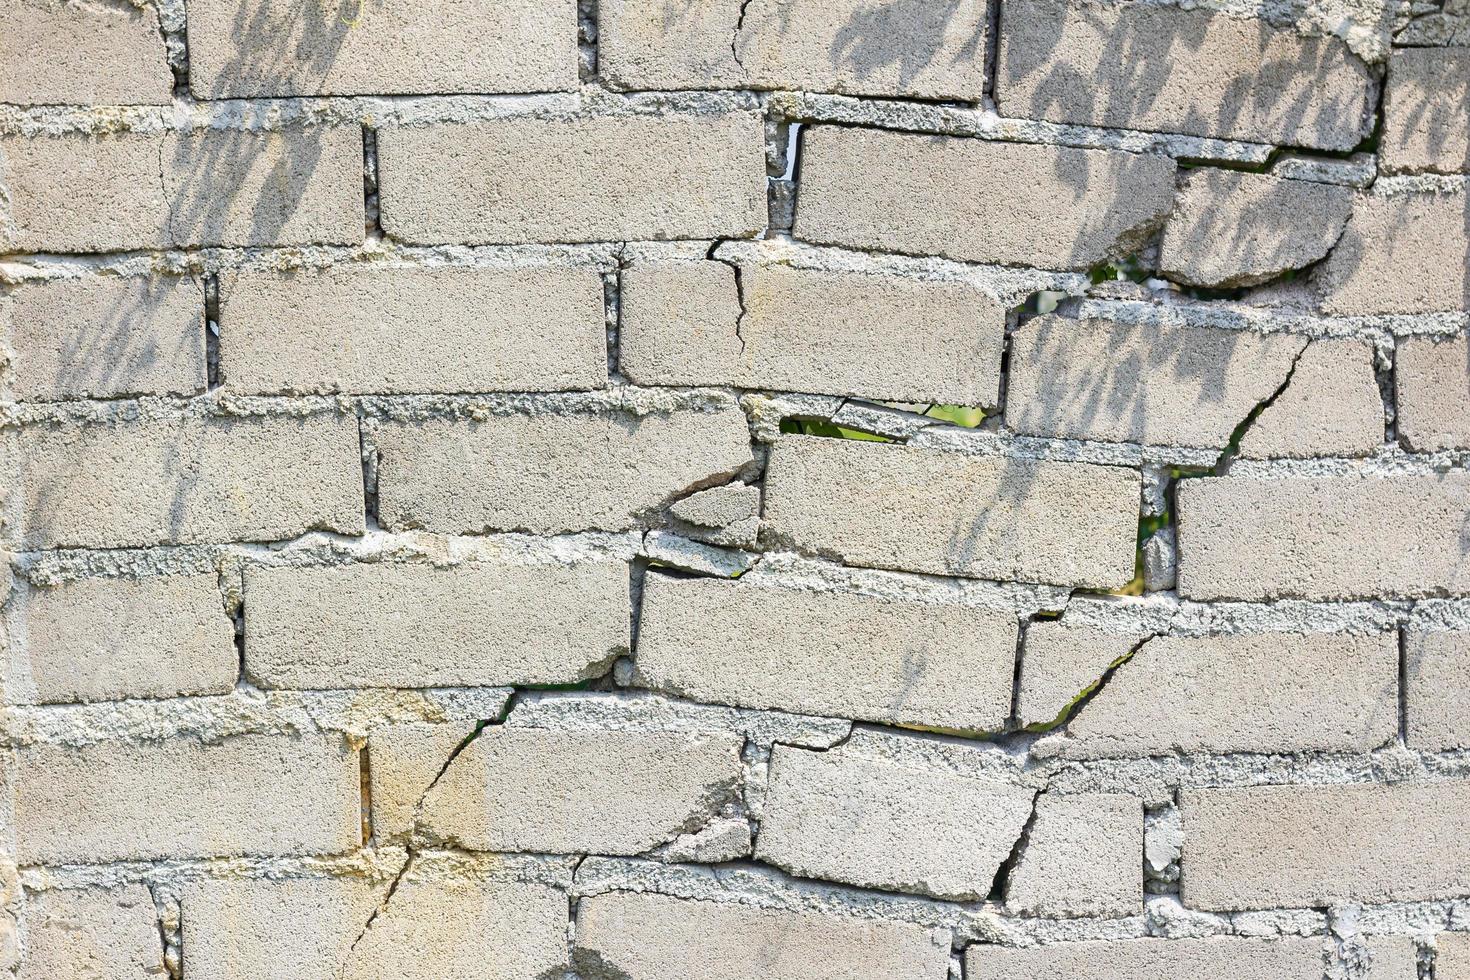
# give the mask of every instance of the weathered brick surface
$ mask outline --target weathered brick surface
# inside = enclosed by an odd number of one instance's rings
[[[1407,717],[1407,743],[1414,747],[1428,749],[1456,749],[1470,747],[1470,707],[1463,694],[1470,686],[1470,634],[1458,631],[1430,632],[1409,631],[1405,638]]]
[[[360,534],[364,525],[357,424],[352,417],[319,415],[302,418],[181,418],[73,426],[31,426],[14,433],[4,446],[4,462],[15,476],[8,511],[9,536],[28,547],[121,547],[153,544],[289,538],[315,527]]]
[[[1059,916],[1121,916],[1141,913],[1143,886],[1143,809],[1138,798],[1117,794],[1081,794],[1066,796],[1045,793],[1036,800],[1036,813],[1029,827],[1026,842],[1008,882],[1005,900],[1007,908],[1024,914]]]
[[[43,104],[160,105],[170,103],[174,79],[167,63],[157,8],[151,5],[34,3],[27,0],[6,0],[0,7],[0,19],[6,26],[0,37],[0,103]]]
[[[1184,481],[1179,488],[1179,594],[1197,599],[1346,598],[1385,595],[1415,596],[1464,593],[1470,586],[1470,561],[1461,545],[1461,529],[1470,511],[1470,478],[1460,472],[1431,476],[1412,476],[1266,479],[1233,477]],[[1412,528],[1399,526],[1402,512],[1416,515]]]
[[[1399,438],[1407,447],[1417,451],[1432,452],[1445,449],[1470,447],[1470,346],[1463,336],[1450,339],[1409,337],[1400,342],[1395,353],[1395,393]]]
[[[1058,269],[1082,269],[1137,248],[1141,234],[1164,219],[1172,205],[1175,164],[1161,156],[817,126],[804,136],[795,236],[808,241],[858,248],[948,257],[959,260]]]
[[[89,701],[227,693],[234,685],[238,671],[233,624],[225,612],[215,575],[173,575],[132,580],[111,578],[88,579],[30,591],[13,600],[8,616],[12,665],[8,694],[13,703]]]
[[[106,978],[118,980],[142,980],[164,974],[163,952],[154,902],[147,889],[138,884],[112,889],[46,891],[32,897],[26,905],[22,919],[26,955],[16,975],[17,980],[56,980],[60,978]]]
[[[371,825],[373,838],[381,842],[407,840],[414,831],[421,801],[454,755],[476,731],[476,722],[456,722],[433,724],[408,722],[380,727],[371,734],[367,750],[370,760]]]
[[[1438,935],[1436,939],[1437,953],[1435,959],[1435,971],[1439,980],[1463,980],[1470,975],[1470,934],[1459,932],[1445,932]]]
[[[243,392],[337,391],[398,393],[593,389],[607,384],[605,324],[602,280],[594,266],[545,264],[512,269],[450,268],[413,269],[336,267],[316,273],[277,274],[253,271],[226,278],[221,287],[221,371],[229,390]]]
[[[359,769],[356,753],[347,751],[339,735],[300,737],[246,735],[207,745],[188,737],[139,744],[104,742],[79,748],[41,744],[18,750],[14,774],[16,854],[20,864],[218,857],[238,854],[277,855],[342,852],[359,844]]]
[[[1435,312],[1464,309],[1470,280],[1465,259],[1470,253],[1470,209],[1464,189],[1453,190],[1360,195],[1343,237],[1317,273],[1326,313],[1352,315]]]
[[[1383,446],[1385,433],[1383,396],[1376,379],[1372,347],[1357,340],[1317,340],[1308,344],[1296,361],[1287,387],[1254,418],[1239,444],[1242,458],[1304,458],[1314,456],[1366,456]]]
[[[949,605],[898,601],[847,594],[810,592],[713,580],[685,580],[650,574],[644,584],[637,665],[646,685],[702,701],[960,730],[989,731],[1001,728],[1009,714],[1017,628],[1013,615]],[[853,671],[853,651],[862,651],[863,668]]]
[[[913,924],[839,916],[766,910],[729,902],[694,901],[623,892],[585,898],[580,901],[574,963],[588,970],[595,962],[610,975],[643,980],[676,980],[697,975],[736,976],[755,969],[764,980],[842,980],[863,976],[910,980],[940,980],[948,974],[948,934]]]
[[[1463,833],[1463,815],[1470,800],[1470,782],[1455,781],[1427,784],[1312,786],[1266,786],[1242,789],[1187,790],[1182,797],[1185,834],[1183,900],[1189,907],[1218,910],[1274,907],[1315,907],[1354,902],[1381,902],[1439,898],[1464,894],[1470,886],[1470,846]]]
[[[574,683],[600,673],[613,657],[628,646],[628,568],[623,564],[500,566],[466,564],[452,568],[371,562],[350,567],[254,569],[246,575],[246,668],[250,678],[263,687],[312,688],[411,687]]]
[[[1275,27],[1262,20],[1160,6],[1067,3],[1062,0],[1019,0],[1002,8],[996,100],[1003,115],[1065,123],[1118,127],[1343,150],[1350,150],[1371,132],[1375,85],[1369,69],[1338,37],[1305,37],[1288,27]]]
[[[1379,152],[1384,168],[1391,171],[1456,173],[1470,170],[1470,124],[1465,109],[1470,102],[1470,47],[1395,50],[1390,58],[1383,113],[1383,131]]]
[[[628,239],[748,237],[766,225],[763,143],[759,118],[743,112],[706,116],[634,116],[552,121],[534,119],[382,129],[378,137],[383,229],[407,242],[515,243],[549,241],[614,241]]]
[[[972,946],[965,955],[968,974],[994,980],[1031,980],[1068,977],[1078,980],[1141,980],[1163,976],[1187,976],[1204,980],[1320,980],[1324,970],[1324,943],[1319,939],[1287,938],[1268,940],[1217,937],[1173,940],[1147,938],[1113,941],[1072,942],[1018,949],[983,944]]]
[[[986,578],[1007,578],[1108,589],[1124,584],[1133,576],[1138,484],[1137,473],[1110,467],[989,457],[823,438],[786,437],[773,446],[768,470],[764,517],[770,529],[803,549],[841,555],[849,564]]]
[[[1034,622],[1027,625],[1017,685],[1016,702],[1018,720],[1024,726],[1048,724],[1058,719],[1069,706],[1099,682],[1111,664],[1125,657],[1142,636],[1132,636],[1058,622]]]
[[[576,0],[518,0],[514,2],[433,2],[411,7],[369,4],[344,12],[328,7],[305,10],[287,0],[252,3],[241,0],[192,0],[189,8],[190,86],[198,98],[372,94],[383,93],[525,92],[574,89],[577,83]]]
[[[736,473],[751,459],[745,418],[737,409],[726,408],[715,411],[643,416],[508,415],[477,422],[435,420],[384,424],[375,437],[383,457],[379,467],[379,514],[385,528],[470,532],[524,529],[545,533],[593,528],[613,530],[631,527],[640,513],[654,509],[674,495]]]

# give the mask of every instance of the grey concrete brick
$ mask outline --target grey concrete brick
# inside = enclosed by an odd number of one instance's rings
[[[549,264],[505,269],[459,268],[416,269],[338,266],[316,273],[248,272],[222,277],[220,365],[225,385],[232,391],[265,393],[315,391],[414,393],[594,389],[608,384],[603,284],[593,265]]]
[[[863,0],[702,0],[671,5],[615,0],[599,10],[599,71],[614,87],[632,89],[757,88],[979,102],[984,91],[987,32],[986,5],[978,0],[924,4],[868,3]]]
[[[1470,47],[1447,48],[1396,48],[1389,60],[1379,153],[1383,169],[1392,172],[1432,172],[1451,173],[1470,171],[1470,124],[1465,107],[1470,104]]]
[[[1336,315],[1363,315],[1464,310],[1470,286],[1466,257],[1470,255],[1470,204],[1463,189],[1450,191],[1360,195],[1341,241],[1318,270],[1316,279],[1323,293],[1323,311]]]
[[[158,133],[131,131],[96,136],[77,133],[39,137],[0,136],[0,165],[10,196],[10,222],[0,222],[0,247],[8,251],[98,252],[190,245],[249,245],[354,244],[363,239],[362,140],[358,127],[290,127],[276,132],[212,130]]]
[[[1193,599],[1335,598],[1461,594],[1470,588],[1470,561],[1461,545],[1461,529],[1470,511],[1470,474],[1449,473],[1435,476],[1413,476],[1263,479],[1244,477],[1184,480],[1177,490],[1180,559],[1179,593]],[[1415,514],[1413,528],[1403,526],[1403,514]]]
[[[144,743],[102,742],[80,748],[42,743],[19,749],[14,773],[16,860],[22,864],[221,857],[231,855],[287,855],[343,852],[359,845],[359,766],[356,752],[346,751],[340,736],[286,736],[244,735],[208,745],[187,737]]]
[[[1407,714],[1407,743],[1415,748],[1433,750],[1470,748],[1470,704],[1466,703],[1464,692],[1470,689],[1470,632],[1427,632],[1409,631],[1405,638]]]
[[[30,547],[121,547],[156,544],[285,539],[315,528],[360,534],[365,524],[356,418],[321,415],[307,417],[181,418],[73,426],[28,426],[11,435],[2,458],[14,474],[7,521],[10,538]]]
[[[1010,712],[1017,628],[1014,615],[962,607],[835,593],[820,593],[708,579],[689,580],[650,574],[644,584],[637,665],[642,684],[699,701],[966,731],[999,731]],[[855,670],[854,651],[861,651],[861,667]]]
[[[1030,824],[1023,850],[1009,877],[1005,895],[1006,909],[1023,914],[1066,917],[1137,915],[1143,910],[1143,808],[1139,798],[1118,794],[1061,795],[1046,793],[1037,798],[1035,816]]]
[[[624,563],[498,566],[467,563],[449,568],[379,562],[322,568],[256,568],[245,573],[246,670],[260,687],[310,688],[417,687],[574,683],[599,674],[629,643],[629,573]]]
[[[861,755],[850,744],[821,753],[777,745],[773,748],[769,780],[755,852],[756,858],[801,876],[958,900],[984,900],[1031,812],[1034,791],[993,777],[982,779],[939,768],[919,768],[891,760]]]
[[[464,3],[436,2],[415,5],[367,4],[342,10],[332,7],[304,8],[287,0],[190,0],[188,15],[190,86],[197,98],[277,97],[374,94],[511,93],[576,89],[578,79],[576,0],[474,0]]]
[[[708,413],[682,412],[669,415],[520,415],[493,417],[481,422],[432,420],[420,423],[384,423],[376,437],[383,456],[379,468],[379,517],[385,528],[472,532],[523,529],[543,533],[594,528],[616,530],[633,526],[639,514],[655,509],[669,498],[704,483],[726,480],[751,461],[750,442],[744,414],[732,407]]]
[[[560,731],[498,727],[488,729],[464,749],[425,798],[420,825],[429,837],[475,850],[559,853],[640,854],[703,826],[740,792],[742,739],[732,734],[608,731]]]
[[[110,889],[64,890],[39,892],[30,896],[23,907],[21,923],[26,953],[15,976],[19,980],[92,980],[144,980],[165,975],[163,951],[154,903],[149,891],[139,884]]]
[[[1419,972],[1414,937],[1398,935],[1375,935],[1365,937],[1364,944],[1367,954],[1367,963],[1363,975],[1366,980],[1418,980]]]
[[[617,116],[566,121],[526,119],[381,129],[378,136],[381,220],[388,234],[411,243],[500,243],[750,237],[766,223],[765,166],[761,118],[740,112],[706,116]]]
[[[8,337],[11,355],[9,388],[18,400],[48,400],[135,395],[194,395],[206,387],[204,296],[202,286],[192,278],[140,277],[90,277],[17,285],[7,298],[0,298],[0,326]]]
[[[1174,161],[1162,156],[818,126],[804,133],[795,236],[806,241],[982,262],[1080,270],[1136,249],[1170,211],[1174,193]]]
[[[172,99],[173,77],[167,62],[157,9],[154,5],[33,3],[26,0],[5,0],[0,5],[0,19],[6,26],[0,37],[0,102],[28,105],[167,105]]]
[[[677,980],[697,976],[759,976],[765,980],[851,980],[858,977],[881,977],[887,980],[943,980],[948,971],[950,938],[948,932],[908,923],[799,912],[767,910],[730,902],[693,901],[654,894],[617,892],[584,898],[578,904],[576,947],[572,959],[583,971],[634,980]]]
[[[1050,315],[1030,320],[1013,333],[1005,416],[1007,425],[1021,434],[1176,446],[1225,447],[1236,427],[1286,380],[1293,361],[1307,342],[1300,336],[1166,325],[1139,325],[1096,319],[1077,320]]]
[[[6,619],[9,627],[12,668],[8,692],[12,703],[89,701],[229,693],[239,673],[233,625],[225,611],[215,575],[159,576],[134,580],[110,578],[85,579],[27,592],[12,598]]]
[[[1463,335],[1452,339],[1410,337],[1399,340],[1395,356],[1394,378],[1399,439],[1411,450],[1425,452],[1470,447],[1470,346]]]
[[[1067,723],[1065,737],[1037,745],[1036,752],[1073,758],[1128,757],[1197,753],[1342,751],[1367,752],[1395,739],[1398,731],[1398,654],[1396,633],[1361,636],[1334,633],[1300,635],[1271,633],[1198,637],[1158,637],[1148,640]]]
[[[875,443],[788,435],[773,446],[766,483],[765,518],[767,526],[800,549],[838,555],[853,565],[985,578],[1012,579],[1103,589],[1120,587],[1133,577],[1139,488],[1138,472],[1113,467],[970,455]]]
[[[376,727],[370,734],[367,749],[370,767],[371,819],[373,838],[380,842],[407,841],[414,830],[423,798],[445,767],[478,727],[476,722],[419,723],[407,722]]]
[[[1064,123],[1126,128],[1341,150],[1354,148],[1371,131],[1376,87],[1368,67],[1337,37],[1306,37],[1289,27],[1274,27],[1263,20],[1161,6],[1067,3],[1062,0],[1018,0],[1002,8],[996,99],[1002,115]]]
[[[1465,980],[1470,977],[1470,933],[1456,932],[1442,932],[1436,938],[1435,974],[1438,980]]]
[[[1340,238],[1352,207],[1353,193],[1350,187],[1204,167],[1187,175],[1162,239],[1159,268],[1164,276],[1194,286],[1225,288],[1247,286],[1266,282],[1289,270],[1301,269],[1322,259]]]
[[[1385,421],[1383,397],[1376,380],[1373,349],[1367,344],[1356,340],[1313,340],[1301,353],[1286,389],[1251,422],[1240,443],[1241,458],[1306,458],[1316,456],[1367,456],[1384,445]]]
[[[1113,941],[1068,942],[1025,948],[1011,948],[982,944],[973,945],[965,952],[968,976],[994,980],[1147,980],[1160,977],[1189,977],[1195,980],[1321,980],[1325,967],[1323,940],[1315,938],[1247,939],[1232,937],[1215,937],[1204,939],[1163,939],[1147,938]]]
[[[975,285],[887,274],[802,268],[783,263],[775,250],[761,260],[739,262],[739,302],[734,302],[737,272],[719,261],[698,264],[720,266],[724,271],[686,272],[674,261],[625,271],[622,362],[631,379],[638,383],[709,384],[908,401],[971,405],[995,405],[1007,310]],[[725,293],[709,306],[690,309],[688,285]]]
[[[711,531],[725,531],[736,535],[753,534],[754,524],[759,519],[761,492],[759,486],[733,483],[699,491],[674,502],[670,508],[670,514],[676,519],[694,527]]]
[[[1059,718],[1066,709],[1100,680],[1111,664],[1128,654],[1130,649],[1143,636],[1132,636],[1059,622],[1031,622],[1026,629],[1017,693],[1018,718],[1023,726],[1048,724]]]
[[[1185,790],[1182,797],[1185,834],[1182,899],[1188,907],[1211,910],[1321,906],[1444,898],[1465,894],[1470,887],[1470,843],[1463,831],[1464,814],[1470,802],[1470,781],[1425,784],[1305,786],[1263,786],[1239,789]]]

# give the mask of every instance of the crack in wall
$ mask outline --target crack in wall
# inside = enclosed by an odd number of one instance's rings
[[[1231,466],[1238,455],[1243,441],[1251,428],[1263,413],[1273,405],[1288,390],[1301,359],[1312,344],[1312,340],[1307,340],[1293,357],[1282,381],[1268,396],[1258,402],[1241,422],[1237,424],[1211,470],[1211,476],[1219,477],[1227,475]]]
[[[998,867],[989,891],[988,900],[1005,904],[1012,877],[1022,858],[1029,843],[1030,837],[1039,813],[1039,800],[1043,790],[1037,790],[1033,794],[1028,815],[1007,856]]]
[[[739,51],[739,43],[741,35],[745,27],[746,17],[753,0],[741,0],[736,23],[732,31],[730,41],[730,49],[733,60],[742,71],[748,71]]]

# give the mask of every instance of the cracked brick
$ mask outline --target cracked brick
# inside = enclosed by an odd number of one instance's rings
[[[1143,907],[1143,809],[1139,798],[1120,794],[1087,794],[1063,795],[1044,793],[1036,800],[1036,815],[1027,830],[1025,842],[1007,883],[1005,901],[1006,909],[1022,914],[1056,916],[1123,916],[1140,914]]]

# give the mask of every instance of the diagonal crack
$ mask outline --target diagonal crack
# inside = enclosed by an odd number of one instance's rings
[[[998,867],[990,889],[989,896],[992,901],[1004,902],[1011,878],[1025,851],[1038,814],[1041,791],[1037,790],[1032,797],[1030,811],[1008,855]]]
[[[736,64],[743,72],[747,69],[738,50],[740,37],[744,27],[748,10],[753,0],[742,0],[736,23],[731,35],[730,46],[732,57]]]
[[[1028,726],[1024,731],[1033,732],[1041,732],[1050,731],[1068,723],[1091,701],[1100,693],[1117,672],[1121,668],[1134,658],[1149,642],[1163,635],[1163,631],[1155,631],[1148,634],[1131,646],[1126,652],[1110,663],[1098,679],[1080,692],[1052,721]]]
[[[1238,456],[1243,439],[1259,417],[1277,401],[1288,389],[1300,362],[1305,353],[1312,345],[1312,340],[1307,340],[1293,358],[1283,379],[1278,387],[1265,398],[1260,401],[1235,428],[1211,471],[1211,475],[1218,477],[1226,475],[1231,465]]]

